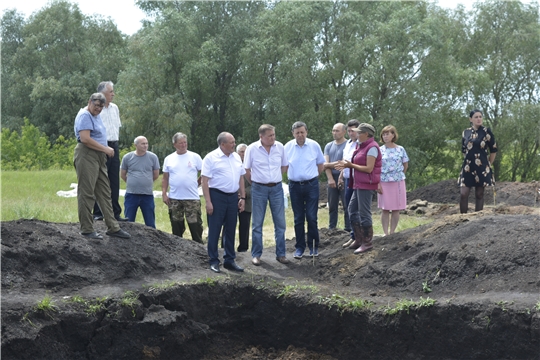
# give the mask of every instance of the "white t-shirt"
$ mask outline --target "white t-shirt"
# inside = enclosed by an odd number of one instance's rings
[[[177,200],[199,200],[198,185],[197,181],[198,177],[198,173],[202,168],[202,158],[196,153],[188,151],[184,154],[179,154],[175,152],[167,156],[164,161],[163,168],[163,172],[169,173],[169,198]]]

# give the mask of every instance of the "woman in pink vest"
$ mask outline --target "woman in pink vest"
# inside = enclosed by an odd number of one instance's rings
[[[358,128],[354,129],[358,134],[358,140],[360,144],[355,151],[351,161],[341,160],[335,168],[341,171],[344,167],[353,169],[349,184],[354,190],[348,209],[352,228],[354,232],[355,240],[348,248],[355,249],[354,254],[364,253],[372,248],[373,228],[371,206],[373,196],[373,192],[377,190],[379,185],[382,165],[382,157],[380,149],[374,138],[375,129],[372,125],[365,123],[361,123]]]

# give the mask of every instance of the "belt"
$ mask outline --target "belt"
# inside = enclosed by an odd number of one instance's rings
[[[315,180],[318,180],[318,177],[314,177],[314,178],[307,180],[297,181],[289,180],[289,183],[297,184],[302,185],[306,185],[304,184],[310,183]]]
[[[277,185],[279,183],[264,183],[254,182],[253,180],[253,183],[263,186],[269,187],[273,187]]]
[[[228,193],[220,190],[216,188],[209,188],[209,189],[217,192],[228,196],[237,195],[238,193],[239,192]]]
[[[113,146],[118,144],[118,140],[116,141],[107,141],[108,145],[113,145]]]

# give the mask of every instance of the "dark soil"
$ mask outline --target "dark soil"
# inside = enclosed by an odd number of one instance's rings
[[[206,247],[133,222],[121,226],[133,235],[129,241],[105,236],[103,241],[89,241],[78,234],[78,224],[51,223],[35,220],[21,220],[2,223],[2,359],[515,359],[540,359],[540,212],[537,183],[502,183],[497,185],[495,203],[487,197],[485,211],[460,215],[457,210],[459,191],[453,180],[418,189],[409,194],[410,206],[406,212],[432,218],[431,224],[375,239],[374,250],[362,255],[355,255],[340,246],[349,237],[345,231],[321,229],[321,245],[319,258],[292,259],[293,241],[287,241],[288,258],[293,262],[286,266],[277,262],[272,248],[265,249],[260,267],[251,266],[249,253],[237,253],[237,262],[247,270],[240,274],[223,270],[222,274],[214,274],[208,269]],[[52,308],[40,311],[36,305],[47,297],[52,298]],[[428,298],[437,301],[431,306],[419,306]],[[97,228],[104,233],[104,223],[98,223]]]

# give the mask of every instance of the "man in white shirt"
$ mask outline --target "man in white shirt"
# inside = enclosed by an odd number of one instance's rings
[[[323,170],[325,160],[319,144],[313,140],[307,138],[307,125],[300,121],[293,123],[292,132],[295,139],[288,142],[285,146],[285,151],[289,164],[288,170],[289,188],[291,203],[294,215],[294,221],[296,241],[294,259],[301,259],[305,250],[307,241],[307,245],[310,250],[310,256],[318,256],[319,239],[318,222],[317,217],[319,194],[319,184],[318,177]],[[306,220],[308,225],[307,240],[304,225]]]
[[[344,168],[339,175],[338,186],[345,189],[345,201],[344,206],[346,210],[345,214],[346,218],[346,231],[350,231],[351,238],[344,244],[342,246],[347,249],[355,240],[354,233],[351,228],[349,215],[348,211],[348,207],[354,191],[352,187],[349,188],[349,183],[351,168]],[[343,153],[343,160],[351,161],[353,153],[358,145],[358,132],[353,130],[360,125],[359,120],[353,119],[348,121],[347,128],[349,139],[346,143]]]
[[[218,240],[223,228],[225,229],[224,244],[224,267],[229,270],[243,272],[242,268],[235,263],[236,254],[234,245],[238,211],[243,212],[245,204],[244,176],[245,172],[241,158],[235,151],[235,138],[229,132],[222,132],[217,137],[218,148],[207,154],[203,160],[202,170],[201,174],[203,194],[205,198],[208,223],[208,242],[207,246],[211,271],[220,272],[220,265],[218,249]]]
[[[266,210],[269,202],[273,221],[276,246],[276,260],[281,263],[286,264],[290,262],[286,258],[285,235],[286,226],[284,200],[284,196],[282,184],[282,174],[288,170],[288,163],[283,144],[275,140],[275,129],[273,125],[264,124],[259,127],[258,133],[260,140],[250,145],[246,151],[244,164],[246,171],[246,176],[251,183],[252,211],[252,263],[258,267],[263,250],[263,240],[262,231]]]
[[[165,158],[163,166],[162,189],[162,196],[163,202],[169,207],[169,216],[173,234],[183,238],[185,229],[184,217],[191,232],[192,241],[202,244],[203,224],[201,214],[201,209],[200,198],[198,190],[201,180],[199,176],[199,172],[202,168],[202,158],[196,153],[188,151],[187,135],[179,132],[173,136],[172,141],[176,151]],[[170,186],[170,193],[166,192]]]

